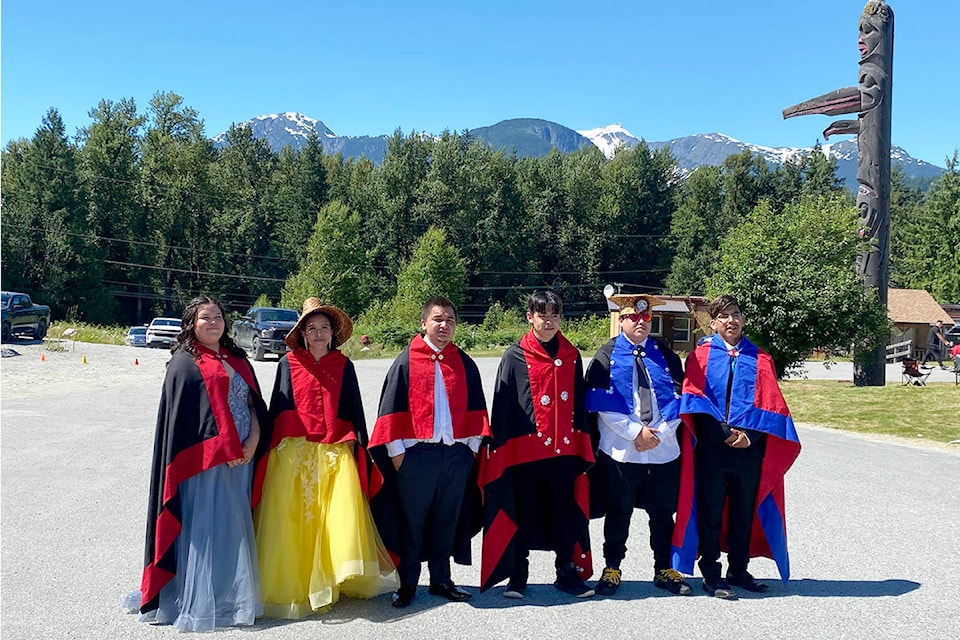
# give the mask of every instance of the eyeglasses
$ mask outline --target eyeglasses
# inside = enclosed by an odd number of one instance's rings
[[[743,318],[742,314],[739,312],[735,312],[730,314],[722,313],[717,315],[715,319],[721,321],[725,321],[730,319],[739,320]]]
[[[640,313],[623,314],[619,317],[628,319],[635,323],[639,323],[640,321],[649,322],[652,320],[652,314],[649,310],[645,312]]]

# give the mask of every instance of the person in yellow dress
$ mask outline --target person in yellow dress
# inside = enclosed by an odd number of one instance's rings
[[[367,432],[356,373],[352,362],[336,348],[352,335],[353,325],[346,313],[313,297],[304,301],[300,318],[285,340],[292,350],[280,359],[270,410],[274,424],[265,474],[257,486],[263,493],[254,516],[265,617],[294,619],[326,610],[339,600],[340,595],[367,599],[397,589],[396,569],[379,536],[370,511],[366,494],[376,472],[366,454]]]

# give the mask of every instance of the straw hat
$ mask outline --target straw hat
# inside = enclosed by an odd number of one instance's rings
[[[607,298],[610,302],[619,307],[619,313],[623,315],[651,310],[653,307],[665,304],[665,300],[649,294],[617,294]]]
[[[307,320],[313,313],[322,312],[331,319],[333,332],[333,348],[340,346],[351,337],[353,329],[353,322],[345,312],[333,305],[323,305],[317,297],[310,297],[303,302],[301,314],[297,322],[287,335],[285,342],[290,348],[303,348],[304,342],[301,341],[304,326]]]

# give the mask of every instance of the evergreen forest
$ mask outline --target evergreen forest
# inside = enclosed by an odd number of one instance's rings
[[[835,177],[834,164],[818,150],[774,168],[747,152],[682,175],[667,148],[653,152],[644,142],[606,159],[597,148],[525,159],[490,148],[464,134],[445,132],[438,137],[396,131],[382,164],[324,154],[315,138],[299,150],[273,152],[246,127],[232,127],[225,147],[217,149],[205,135],[201,116],[174,93],[157,93],[142,113],[132,100],[102,101],[89,112],[90,124],[70,137],[56,108],[47,111],[33,137],[9,142],[2,152],[2,277],[4,290],[23,291],[52,308],[54,317],[104,324],[141,324],[158,315],[179,315],[186,301],[200,293],[213,293],[238,314],[259,300],[296,309],[306,295],[316,295],[354,315],[408,313],[428,294],[445,293],[460,305],[461,315],[478,322],[491,309],[514,309],[535,288],[554,288],[564,297],[568,317],[604,314],[603,285],[613,282],[625,291],[709,295],[722,287],[747,295],[760,280],[750,267],[762,262],[763,290],[752,293],[788,310],[832,286],[843,296],[857,288],[850,275],[858,246],[854,198]],[[928,289],[940,302],[960,302],[960,167],[955,153],[943,175],[925,192],[904,186],[903,176],[894,176],[892,212],[891,286]]]

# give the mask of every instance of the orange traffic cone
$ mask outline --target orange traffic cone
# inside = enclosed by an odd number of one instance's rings
[[[82,364],[87,364],[87,360],[85,354],[82,359]]]
[[[135,358],[135,362],[134,363],[135,365],[139,365],[139,362],[137,358]]]
[[[41,355],[41,362],[44,362],[45,360],[45,353],[42,352]]]

